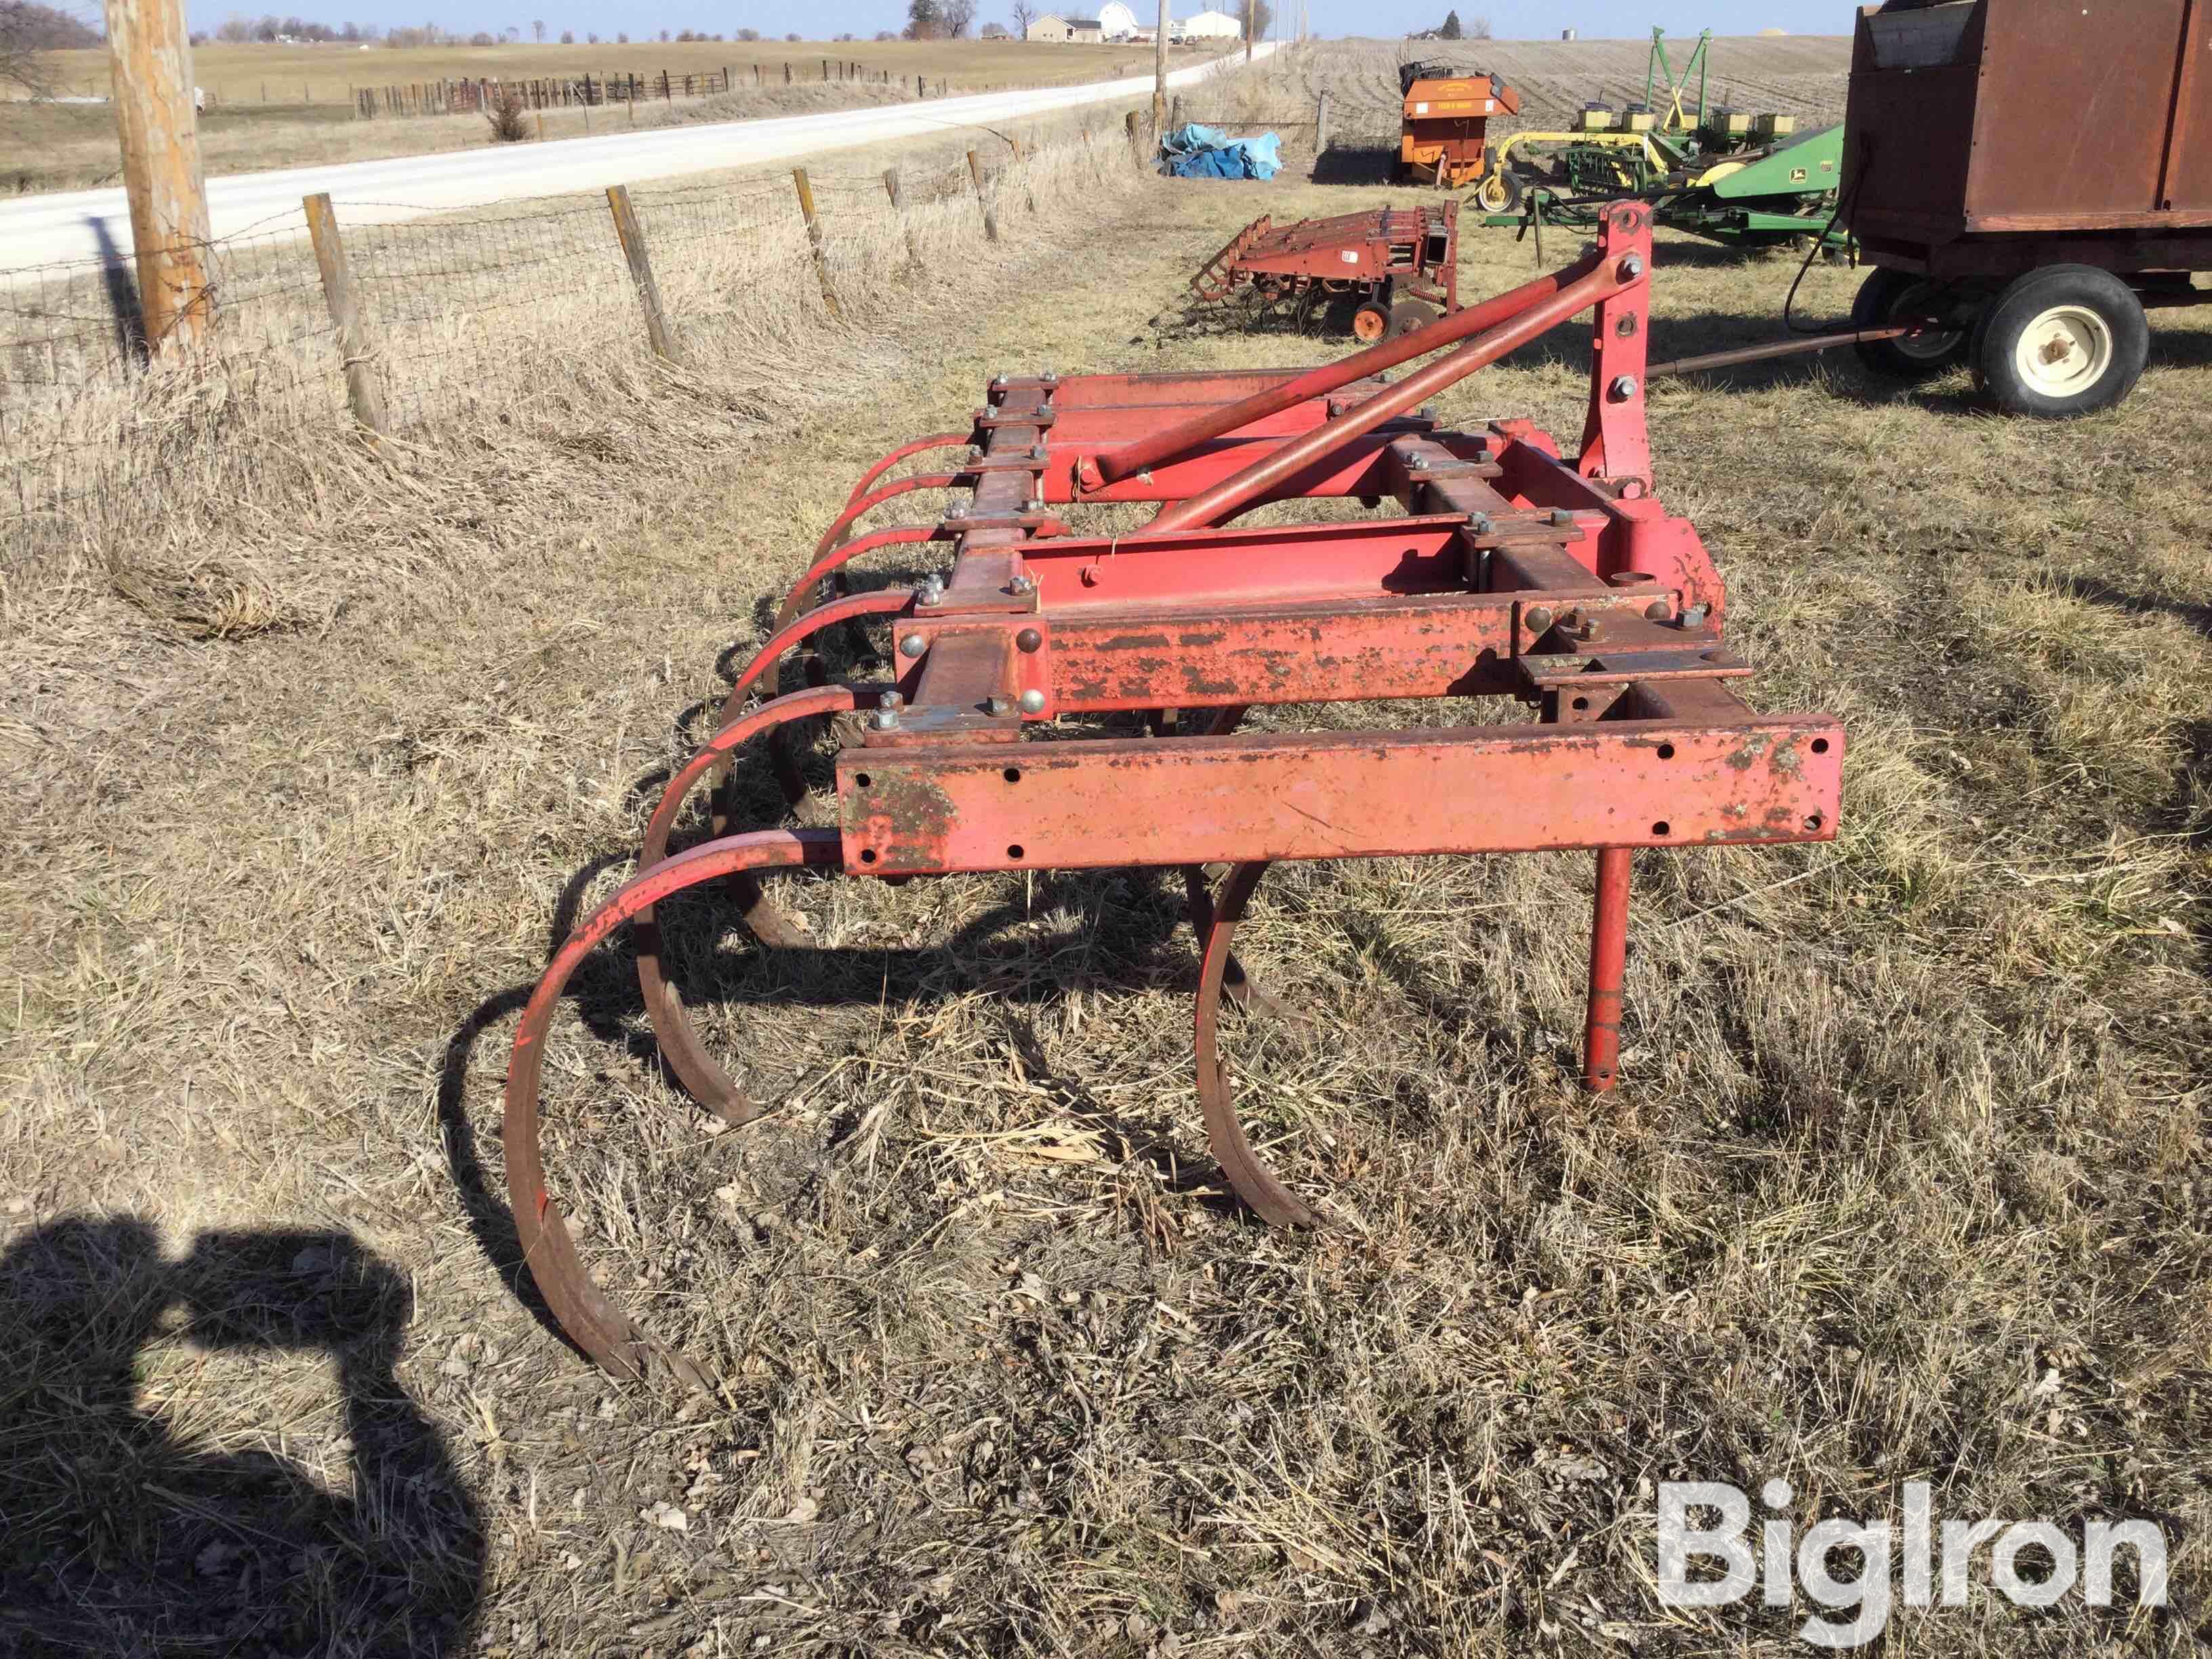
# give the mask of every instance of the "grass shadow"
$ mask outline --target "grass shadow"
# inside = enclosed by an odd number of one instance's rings
[[[409,1280],[343,1231],[205,1231],[182,1261],[167,1260],[148,1219],[65,1217],[19,1237],[0,1258],[1,1439],[0,1538],[0,1649],[11,1653],[398,1652],[432,1656],[471,1652],[487,1547],[477,1504],[439,1432],[394,1376],[412,1312]],[[294,1457],[193,1434],[141,1402],[149,1352],[174,1343],[198,1352],[325,1353],[333,1360],[341,1401],[344,1475],[334,1485]],[[270,1445],[301,1434],[297,1421],[272,1421],[255,1437]],[[272,1395],[250,1407],[276,1414],[286,1403]]]

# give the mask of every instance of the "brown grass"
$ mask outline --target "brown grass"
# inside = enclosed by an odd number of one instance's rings
[[[1625,1091],[1593,1105],[1571,1082],[1588,872],[1580,859],[1386,861],[1278,870],[1242,941],[1255,973],[1316,1018],[1231,1029],[1238,1079],[1276,1158],[1334,1222],[1311,1237],[1267,1232],[1211,1200],[1188,1076],[1189,939],[1170,884],[1139,872],[793,885],[820,950],[770,958],[703,905],[669,918],[686,995],[776,1108],[752,1129],[721,1133],[650,1065],[622,956],[589,971],[549,1055],[551,1166],[594,1266],[631,1306],[723,1379],[716,1402],[611,1388],[532,1322],[501,1222],[494,1115],[513,1011],[574,908],[620,879],[661,769],[686,749],[781,586],[869,458],[969,406],[994,368],[1232,367],[1311,358],[1310,342],[1146,324],[1237,223],[1389,198],[1281,181],[1084,191],[1067,219],[870,312],[865,333],[791,325],[792,373],[668,374],[633,350],[564,393],[495,397],[390,476],[323,430],[252,436],[252,465],[107,523],[5,591],[14,825],[0,1051],[0,1342],[15,1360],[0,1418],[12,1637],[116,1652],[195,1638],[290,1651],[1261,1654],[1798,1651],[1781,1610],[1667,1613],[1650,1596],[1653,1481],[1785,1477],[1812,1514],[1893,1515],[1902,1481],[1932,1479],[1947,1516],[2154,1516],[2175,1541],[2174,1610],[2136,1618],[1974,1603],[1896,1619],[1899,1653],[2184,1653],[2202,1635],[2212,1212],[2203,1177],[2212,884],[2212,620],[2203,564],[2209,334],[2188,313],[2160,315],[2151,372],[2125,408],[2062,430],[1983,417],[1951,383],[1899,394],[1838,359],[1662,387],[1653,406],[1661,495],[1698,522],[1725,570],[1760,707],[1833,708],[1853,737],[1842,838],[1831,848],[1640,858]],[[221,552],[312,620],[292,632],[194,643],[156,629],[106,580],[126,532],[183,509],[170,556]],[[1654,349],[1692,351],[1770,335],[1789,266],[1666,246]],[[1581,347],[1565,332],[1462,386],[1447,414],[1531,413],[1572,436]],[[1503,232],[1466,239],[1468,293],[1522,280],[1530,252]],[[1276,710],[1274,724],[1363,726],[1402,710]],[[1812,307],[1840,313],[1852,274],[1815,270]]]

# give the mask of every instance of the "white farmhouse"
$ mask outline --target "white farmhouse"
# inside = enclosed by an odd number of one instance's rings
[[[1243,39],[1243,28],[1240,20],[1219,10],[1209,9],[1201,11],[1180,23],[1181,33],[1187,38]]]
[[[1132,8],[1120,0],[1109,0],[1099,9],[1098,21],[1103,37],[1107,41],[1127,40],[1138,32],[1138,20]]]

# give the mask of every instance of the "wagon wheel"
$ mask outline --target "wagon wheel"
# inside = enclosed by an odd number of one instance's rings
[[[1500,165],[1496,167],[1479,182],[1474,193],[1476,204],[1490,214],[1511,212],[1520,206],[1525,194],[1526,183],[1517,173]]]
[[[1369,300],[1360,304],[1353,313],[1351,320],[1351,331],[1353,336],[1364,344],[1372,344],[1386,337],[1391,330],[1391,313],[1379,301]]]

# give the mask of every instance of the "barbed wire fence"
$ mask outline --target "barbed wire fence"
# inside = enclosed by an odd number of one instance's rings
[[[254,450],[355,427],[372,444],[433,444],[443,422],[578,395],[579,372],[593,367],[712,376],[725,397],[765,398],[818,366],[824,328],[869,329],[900,313],[917,273],[956,277],[983,243],[1017,234],[1042,213],[1079,211],[1103,185],[1135,177],[1142,162],[1138,113],[1130,111],[1114,129],[1083,123],[1048,145],[997,140],[956,164],[633,191],[453,215],[372,202],[309,198],[306,235],[296,216],[217,240],[205,249],[215,322],[191,350],[139,337],[134,270],[118,258],[0,271],[0,536],[34,526],[65,535],[106,497],[126,495],[139,517],[167,491],[252,490]]]

